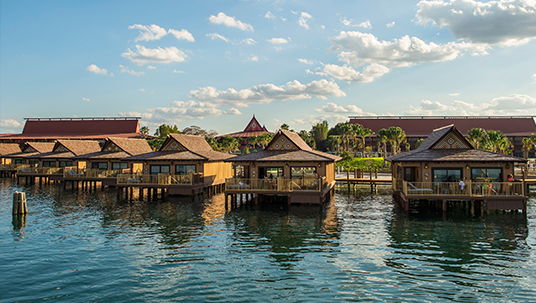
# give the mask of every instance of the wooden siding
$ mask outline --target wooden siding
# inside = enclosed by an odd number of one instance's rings
[[[220,161],[216,162],[210,162],[204,163],[203,168],[204,176],[206,177],[211,176],[215,176],[215,180],[223,179],[232,177],[233,175],[232,167],[232,163]]]

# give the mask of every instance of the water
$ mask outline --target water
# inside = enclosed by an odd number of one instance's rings
[[[98,190],[92,193],[63,190],[60,185],[19,187],[9,180],[0,180],[0,302],[29,302],[47,300],[55,302],[157,302],[182,301],[225,302],[260,302],[273,301],[306,302],[360,301],[423,302],[528,302],[536,300],[536,198],[529,200],[528,215],[508,213],[474,217],[460,210],[445,216],[421,212],[406,215],[395,210],[390,195],[371,196],[365,192],[355,195],[339,189],[330,204],[323,209],[312,206],[260,205],[225,211],[223,195],[194,202],[189,198],[176,198],[166,202],[117,202],[114,190]],[[12,194],[16,190],[26,191],[30,212],[23,223],[11,216]]]

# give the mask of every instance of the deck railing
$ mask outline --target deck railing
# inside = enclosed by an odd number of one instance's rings
[[[0,170],[16,170],[24,168],[27,168],[31,166],[28,164],[1,164],[0,166]]]
[[[63,174],[64,167],[23,167],[17,169],[17,174],[20,175],[44,174],[49,175],[56,174],[60,175]]]
[[[120,185],[191,185],[199,182],[194,182],[194,179],[199,179],[198,176],[191,174],[187,175],[153,174],[117,174],[117,184]]]
[[[79,169],[75,167],[73,168],[70,167],[65,169],[63,174],[65,178],[72,179],[95,178],[116,178],[118,174],[122,174],[122,170],[108,170],[90,169],[84,168],[86,169]]]
[[[225,186],[225,190],[242,192],[249,191],[263,191],[267,192],[274,191],[284,192],[299,191],[321,191],[326,185],[326,181],[325,177],[318,179],[313,178],[293,179],[275,178],[277,179],[253,179],[231,178],[226,179]]]
[[[523,196],[525,195],[523,182],[477,182],[467,181],[463,187],[457,182],[412,182],[402,181],[402,190],[406,196],[449,196],[453,197],[458,196],[480,197],[485,196]]]

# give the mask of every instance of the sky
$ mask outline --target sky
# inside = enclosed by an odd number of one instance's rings
[[[536,115],[536,0],[488,1],[464,0],[404,1],[157,1],[0,1],[0,133],[22,133],[24,118],[95,117],[141,117],[141,126],[148,126],[153,134],[160,124],[176,124],[180,129],[193,125],[224,134],[243,130],[253,115],[272,132],[285,122],[294,130],[310,130],[312,125],[325,120],[332,126],[353,116],[426,115]]]

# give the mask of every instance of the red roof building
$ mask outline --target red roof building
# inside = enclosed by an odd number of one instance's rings
[[[261,125],[255,117],[255,115],[254,114],[252,118],[244,130],[240,132],[237,132],[218,136],[217,138],[221,139],[226,137],[229,136],[237,138],[243,138],[242,140],[242,144],[241,148],[242,148],[247,145],[247,138],[255,136],[259,136],[265,133],[272,134],[273,136],[273,133],[269,132],[266,128],[265,126],[261,126]]]
[[[415,149],[415,143],[421,138],[425,139],[434,130],[452,124],[465,136],[473,128],[481,128],[487,130],[500,130],[503,134],[509,138],[513,145],[513,152],[514,156],[523,156],[522,147],[522,139],[536,133],[536,125],[532,116],[420,116],[379,116],[375,117],[371,116],[355,116],[350,118],[350,124],[359,124],[374,131],[376,135],[380,129],[386,129],[393,126],[398,126],[404,130],[412,149]],[[375,135],[369,140],[372,140],[372,146],[376,145]],[[534,156],[533,151],[530,155]]]
[[[26,122],[22,134],[8,134],[0,135],[0,142],[42,141],[67,140],[71,139],[80,140],[96,140],[104,142],[108,137],[125,138],[145,138],[140,132],[140,125],[138,117],[102,117],[100,118],[25,118]]]

